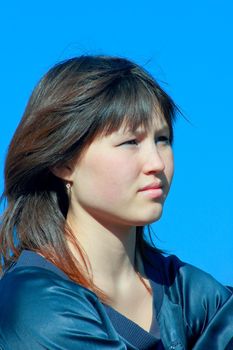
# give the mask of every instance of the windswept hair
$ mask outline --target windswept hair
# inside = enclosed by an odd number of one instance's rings
[[[107,135],[118,128],[123,124],[133,130],[142,125],[149,128],[154,118],[164,117],[169,127],[171,142],[173,138],[173,122],[176,114],[177,108],[172,100],[159,85],[151,75],[138,65],[126,59],[106,56],[81,56],[69,59],[56,65],[39,81],[30,98],[24,114],[11,141],[5,163],[5,185],[2,199],[6,200],[6,208],[1,218],[0,237],[0,262],[3,271],[16,261],[22,250],[27,249],[40,253],[61,269],[74,281],[92,290],[102,297],[102,292],[94,285],[89,273],[88,263],[85,254],[71,230],[67,225],[66,218],[69,202],[64,182],[52,173],[51,168],[56,166],[63,165],[74,158],[78,158],[84,149],[98,135]],[[68,239],[72,241],[82,256],[85,268],[75,258],[67,244]],[[142,233],[143,228],[138,226],[137,230]]]

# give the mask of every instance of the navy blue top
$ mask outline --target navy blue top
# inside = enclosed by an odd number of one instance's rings
[[[158,321],[157,323],[156,315],[159,310],[161,306],[162,300],[162,286],[151,280],[150,281],[152,289],[154,302],[153,315],[151,326],[149,332],[146,331],[134,322],[123,315],[108,305],[103,304],[104,307],[115,329],[119,335],[130,343],[138,349],[141,350],[163,350],[164,348],[160,339],[160,335]],[[16,264],[14,264],[7,272],[11,272],[18,268],[37,267],[41,267],[56,273],[56,274],[65,279],[70,280],[68,276],[61,270],[49,261],[44,258],[36,253],[31,251],[24,250],[21,254]],[[147,267],[147,268],[149,272],[149,267]]]
[[[150,349],[197,350],[231,350],[233,338],[233,298],[232,291],[218,283],[214,278],[191,265],[184,263],[174,256],[164,256],[147,246],[144,256],[145,275],[150,279],[154,298],[154,317],[150,331],[147,332],[131,321],[108,306],[102,304],[96,294],[84,287],[72,281],[60,270],[54,265],[42,257],[29,251],[24,251],[18,260],[3,276],[0,280],[0,350],[125,350]]]

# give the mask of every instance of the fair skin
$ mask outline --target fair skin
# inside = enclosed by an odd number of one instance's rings
[[[106,293],[111,298],[111,306],[147,330],[150,328],[152,316],[152,297],[140,280],[135,270],[136,254],[136,226],[142,226],[155,221],[159,219],[162,213],[163,204],[168,193],[173,174],[173,154],[169,139],[169,130],[163,118],[157,118],[149,130],[139,128],[133,133],[123,127],[107,136],[96,138],[85,151],[81,158],[76,162],[71,162],[67,165],[55,170],[56,175],[71,183],[70,204],[67,217],[68,224],[76,234],[78,240],[88,257],[92,268],[94,283]],[[146,284],[149,283],[144,275]],[[140,310],[145,310],[144,315]],[[143,270],[139,271],[143,274]]]

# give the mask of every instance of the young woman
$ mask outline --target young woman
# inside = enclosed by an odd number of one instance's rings
[[[82,56],[65,61],[52,68],[42,79],[34,90],[22,119],[11,142],[5,164],[5,182],[4,197],[8,202],[1,220],[0,243],[3,274],[0,283],[0,350],[32,350],[47,349],[51,350],[106,349],[196,349],[232,349],[233,329],[233,299],[231,291],[218,283],[212,277],[172,256],[165,257],[161,252],[147,243],[143,236],[143,227],[159,219],[173,177],[172,127],[177,109],[172,100],[149,74],[139,66],[125,59],[99,56]]]

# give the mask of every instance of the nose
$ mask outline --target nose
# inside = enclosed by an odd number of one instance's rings
[[[144,165],[143,169],[145,174],[154,173],[159,173],[163,172],[165,168],[165,164],[164,160],[162,156],[158,150],[156,146],[154,146],[153,149],[150,150],[146,156],[144,161]]]

